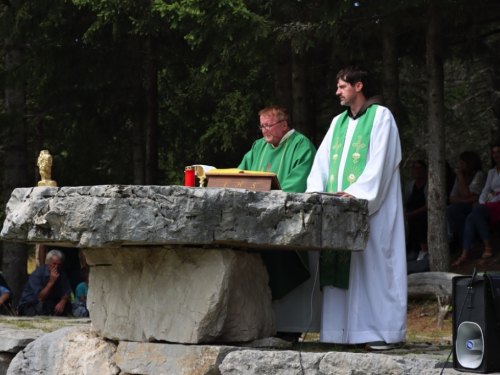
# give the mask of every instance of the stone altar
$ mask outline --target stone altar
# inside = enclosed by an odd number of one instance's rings
[[[343,250],[360,251],[365,248],[369,233],[367,201],[316,194],[292,194],[279,191],[259,192],[245,190],[212,188],[188,188],[180,186],[110,186],[17,188],[7,205],[7,215],[1,234],[3,240],[82,247],[92,268],[88,301],[93,331],[107,338],[132,341],[164,341],[182,343],[239,342],[272,336],[276,331],[266,270],[257,252],[267,249],[298,250]]]

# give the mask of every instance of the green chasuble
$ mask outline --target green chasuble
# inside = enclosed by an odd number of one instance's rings
[[[316,151],[312,143],[303,135],[295,131],[281,142],[276,148],[262,138],[253,143],[252,148],[244,157],[238,168],[243,170],[271,172],[276,174],[284,192],[304,193],[307,187],[307,179],[313,163]],[[272,300],[279,300],[289,292],[308,279],[310,275],[308,268],[308,257],[307,252],[281,251],[266,251],[260,253],[269,273],[269,283],[272,293]]]
[[[259,139],[253,144],[252,148],[244,157],[238,169],[263,172],[271,172],[276,174],[280,183],[281,187],[284,192],[289,192],[304,193],[307,187],[307,179],[313,163],[316,152],[315,148],[309,140],[304,136],[295,130],[291,135],[280,143],[276,148],[266,142],[264,138]]]
[[[346,145],[345,142],[349,121],[348,110],[340,115],[336,122],[332,139],[330,154],[330,159],[329,178],[327,183],[326,192],[333,193],[339,190],[338,181],[341,180],[341,187],[340,191],[343,191],[356,181],[365,169],[367,156],[374,119],[378,105],[371,105],[359,119],[357,123],[352,137],[351,144]],[[351,252],[345,251],[334,252],[322,251],[320,262],[320,285],[321,287],[330,285],[348,290],[349,282]],[[348,151],[344,166],[343,175],[339,175],[342,153],[347,146]]]

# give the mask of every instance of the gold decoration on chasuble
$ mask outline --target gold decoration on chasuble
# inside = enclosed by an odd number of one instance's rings
[[[322,261],[328,264],[333,264],[335,261],[336,257],[335,255],[336,253],[332,251],[322,251],[321,254]]]
[[[357,142],[353,143],[352,146],[356,148],[355,154],[354,152],[352,156],[353,158],[353,163],[357,163],[361,155],[360,156],[359,149],[362,148],[366,148],[366,144],[362,143],[361,142],[362,136],[360,135],[359,134]]]
[[[332,157],[333,163],[335,164],[338,158],[338,151],[341,147],[342,149],[343,144],[340,144],[339,141],[339,137],[337,137],[336,143],[333,147],[332,145],[332,151],[333,149],[335,153],[334,154]]]

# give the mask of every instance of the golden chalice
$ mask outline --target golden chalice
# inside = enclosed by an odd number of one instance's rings
[[[200,181],[200,187],[202,187],[204,186],[204,182],[206,178],[206,175],[204,170],[202,166],[197,165],[196,167],[195,165],[195,172],[198,177]]]

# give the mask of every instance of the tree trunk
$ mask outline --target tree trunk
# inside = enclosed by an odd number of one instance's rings
[[[13,190],[18,187],[27,187],[27,165],[26,156],[27,140],[25,118],[25,97],[23,89],[18,82],[8,77],[5,94],[6,112],[10,121],[5,132],[3,141],[4,163],[3,202],[7,203]],[[27,280],[27,245],[22,243],[3,242],[3,274],[12,290],[13,306],[16,308]],[[22,58],[22,50],[18,44],[14,43],[12,39],[6,40],[5,67],[8,76],[10,71],[16,68]]]
[[[291,41],[285,41],[278,45],[274,59],[275,79],[275,93],[277,100],[277,104],[286,108],[290,114],[293,114],[292,78],[292,61]]]
[[[305,50],[301,50],[297,53],[292,53],[292,81],[293,103],[293,120],[294,128],[311,140],[314,145],[314,139],[315,131],[312,118],[310,98],[308,89],[307,70],[307,62]]]
[[[398,125],[399,125],[399,77],[398,62],[397,45],[396,28],[395,23],[392,23],[391,20],[386,20],[382,26],[383,61],[383,93],[386,105],[391,111]]]
[[[131,119],[132,131],[133,162],[134,176],[134,185],[146,185],[145,174],[145,149],[143,129],[142,123],[143,117],[141,116],[135,116]]]
[[[442,33],[441,28],[441,10],[435,2],[429,2],[428,9],[428,27],[426,48],[427,52],[428,98],[429,136],[429,147],[428,151],[429,159],[428,216],[428,242],[431,271],[437,271],[446,272],[450,270],[450,257],[447,236],[446,201],[445,154],[444,100],[444,81]]]
[[[146,185],[154,185],[158,184],[158,142],[159,134],[158,111],[158,71],[156,51],[156,42],[153,37],[149,37],[147,44],[146,81],[147,110],[146,123]]]

